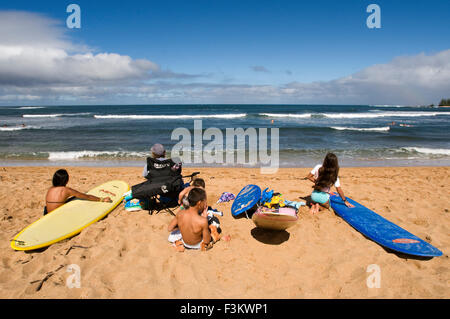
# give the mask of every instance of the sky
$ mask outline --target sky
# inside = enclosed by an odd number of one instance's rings
[[[441,98],[450,98],[450,22],[448,15],[450,4],[449,0],[411,1],[392,0],[300,1],[199,0],[167,1],[39,1],[1,2],[0,7],[0,105],[130,104],[163,104],[167,103],[208,104],[220,103],[281,104],[394,104],[413,105],[438,103]],[[65,8],[72,3],[79,4],[81,28],[68,28],[66,22],[69,15]],[[366,21],[372,12],[365,11],[373,3],[379,5],[381,28],[368,28]]]

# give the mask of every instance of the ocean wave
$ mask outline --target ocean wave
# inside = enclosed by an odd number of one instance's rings
[[[46,107],[44,107],[27,106],[23,107],[19,107],[18,109],[24,110],[33,109],[41,109]]]
[[[115,151],[93,151],[83,150],[85,151],[49,152],[48,155],[48,160],[52,161],[56,161],[73,160],[87,158],[127,158],[132,157],[143,158],[148,156],[148,153],[142,152],[137,152]]]
[[[446,115],[450,115],[450,112],[405,112],[402,111],[398,112],[390,112],[368,113],[324,113],[323,116],[329,118],[369,118],[390,117],[422,117],[431,116]]]
[[[408,151],[409,152],[426,154],[431,155],[443,155],[450,156],[450,149],[434,149],[430,148],[414,147],[405,147],[401,149]]]
[[[297,114],[293,113],[259,113],[260,116],[270,117],[283,118],[308,118],[312,116],[314,114],[310,113]]]
[[[134,119],[138,120],[151,119],[188,119],[211,118],[216,118],[229,119],[246,117],[247,115],[246,113],[242,113],[236,114],[232,113],[230,114],[221,114],[199,115],[188,115],[184,114],[178,115],[94,115],[94,118],[101,119]]]
[[[374,105],[370,105],[368,106],[377,107],[409,107],[405,105],[400,105],[384,104],[376,104]]]
[[[6,132],[13,131],[17,131],[31,129],[39,129],[42,127],[32,126],[24,126],[26,127],[19,126],[16,126],[12,127],[0,127],[0,131],[4,131]]]
[[[384,108],[388,107],[393,108],[433,108],[433,106],[421,105],[368,105],[371,107],[379,107]]]
[[[50,118],[63,116],[63,114],[23,114],[22,117],[25,118]]]
[[[46,118],[65,117],[69,117],[84,116],[93,114],[88,112],[86,113],[68,113],[50,114],[23,114],[22,117],[25,118]]]
[[[349,119],[356,118],[369,118],[392,117],[424,117],[429,116],[450,115],[450,112],[427,112],[423,111],[413,112],[400,111],[396,112],[378,112],[356,113],[305,113],[301,114],[291,113],[259,113],[260,116],[270,117],[285,118],[309,118],[313,117],[318,118]]]
[[[450,149],[417,147],[401,147],[397,148],[387,147],[375,147],[373,148],[340,149],[334,149],[333,152],[340,157],[358,159],[381,159],[379,160],[388,159],[429,159],[444,158],[450,155]],[[331,150],[326,148],[322,149],[307,149],[285,148],[280,150],[280,154],[288,154],[291,156],[301,155],[303,157],[321,157]]]
[[[370,107],[388,107],[395,108],[393,107],[397,108],[412,107],[419,107],[421,106],[417,106],[401,105],[370,105]]]
[[[47,161],[54,164],[67,162],[72,163],[102,163],[124,161],[140,163],[149,155],[148,152],[130,151],[96,151],[85,150],[81,151],[66,151],[44,152],[16,152],[0,153],[0,159],[17,161],[20,160],[43,161]],[[346,149],[334,149],[333,152],[345,162],[350,161],[355,161],[362,163],[366,161],[415,160],[450,160],[450,149],[415,147],[407,147],[389,148],[368,148]],[[281,162],[289,158],[294,166],[303,161],[301,159],[315,162],[320,159],[331,149],[301,149],[288,147],[279,149],[280,159]],[[212,151],[207,151],[199,152],[193,151],[177,155],[185,159],[184,156],[191,159],[183,162],[186,164],[192,164],[192,156],[200,153],[204,156]],[[225,149],[215,154],[224,160],[227,152],[235,153],[241,151],[236,149],[230,150]],[[244,150],[245,154],[250,154],[248,150]],[[211,163],[219,165],[221,163]]]
[[[365,128],[347,127],[331,127],[332,129],[337,130],[343,130],[360,131],[370,131],[383,132],[391,130],[389,126],[385,126],[387,127],[383,127]]]

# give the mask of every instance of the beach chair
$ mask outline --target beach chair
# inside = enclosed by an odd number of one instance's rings
[[[151,216],[153,213],[157,214],[161,212],[167,212],[175,217],[174,209],[175,211],[179,206],[178,201],[179,195],[183,189],[190,186],[193,180],[196,175],[200,174],[200,172],[195,172],[186,176],[182,176],[182,178],[189,178],[188,182],[183,184],[182,188],[178,191],[177,191],[162,195],[156,195],[149,198],[148,205],[148,209]]]

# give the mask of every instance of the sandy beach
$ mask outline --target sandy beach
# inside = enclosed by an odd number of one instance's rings
[[[231,235],[231,242],[220,241],[211,250],[204,252],[188,250],[179,254],[168,242],[167,226],[172,218],[167,212],[149,216],[147,211],[127,212],[121,204],[104,219],[83,230],[81,234],[53,245],[42,251],[28,253],[11,250],[10,240],[22,229],[42,216],[46,190],[51,186],[51,178],[56,167],[0,167],[0,259],[0,298],[450,298],[450,270],[448,257],[450,250],[450,199],[448,187],[450,180],[450,167],[419,167],[341,168],[340,179],[345,194],[393,222],[434,245],[443,252],[443,256],[431,259],[424,259],[393,253],[361,235],[343,220],[328,210],[312,216],[306,207],[301,207],[297,224],[285,232],[273,233],[256,228],[251,220],[244,218],[235,219],[230,214],[231,202],[216,204],[221,193],[227,191],[236,195],[244,185],[252,183],[281,192],[287,200],[296,200],[311,194],[311,182],[300,180],[311,170],[307,168],[283,168],[275,175],[261,175],[259,169],[235,168],[184,168],[184,175],[197,170],[205,180],[209,204],[225,214],[221,219],[223,233]],[[69,167],[70,180],[68,186],[84,192],[108,180],[121,179],[132,185],[142,182],[141,167],[117,168]],[[366,281],[368,276],[367,267],[372,264],[379,265],[381,272],[381,288],[368,288]],[[81,288],[68,288],[65,283],[70,274],[66,269],[71,264],[79,265],[81,272]]]

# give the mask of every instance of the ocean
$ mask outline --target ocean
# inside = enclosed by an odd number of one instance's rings
[[[151,146],[155,143],[162,143],[169,152],[180,141],[171,137],[175,129],[186,129],[193,134],[195,121],[201,121],[203,132],[210,127],[220,129],[225,137],[227,128],[260,129],[267,128],[269,138],[273,128],[279,128],[279,167],[308,167],[321,162],[327,152],[332,151],[338,156],[341,166],[450,166],[450,109],[441,108],[417,107],[394,105],[176,105],[106,105],[84,106],[69,106],[0,106],[0,166],[142,166]],[[239,163],[197,163],[186,163],[186,166],[244,166],[257,167],[258,163],[243,164]],[[224,141],[223,153],[236,152],[240,149],[235,145],[228,146]],[[246,153],[252,147],[251,142],[246,141]],[[203,139],[203,148],[210,141]]]

